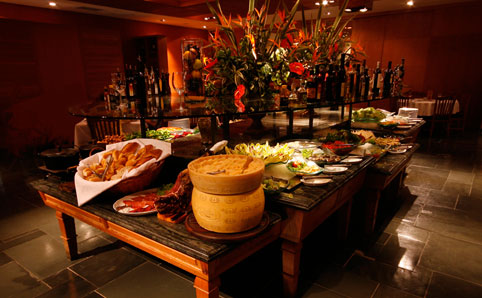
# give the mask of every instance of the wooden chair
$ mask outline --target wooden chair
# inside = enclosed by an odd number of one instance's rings
[[[469,107],[471,99],[471,96],[468,94],[464,94],[457,99],[459,99],[460,107],[460,111],[456,114],[455,114],[450,117],[449,128],[450,131],[461,131],[463,134],[465,130],[467,116],[469,111]]]
[[[114,119],[92,118],[87,118],[87,122],[93,139],[96,141],[100,141],[104,139],[106,135],[120,135],[120,124],[119,119]]]
[[[433,132],[436,123],[441,123],[446,125],[447,136],[450,136],[450,132],[449,125],[451,118],[455,102],[454,98],[450,96],[442,96],[435,99],[434,109],[433,114],[430,121],[431,121],[430,134],[429,136],[431,139]]]
[[[403,96],[399,96],[398,98],[397,96],[396,106],[396,110],[397,112],[399,108],[405,107],[409,107],[409,105],[411,98]]]

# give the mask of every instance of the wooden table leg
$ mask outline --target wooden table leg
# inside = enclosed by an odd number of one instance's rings
[[[350,199],[339,209],[338,214],[338,240],[342,242],[346,241],[348,237],[350,218],[351,215],[352,199]]]
[[[301,253],[302,243],[297,243],[286,240],[283,240],[282,247],[282,255],[283,275],[283,279],[284,297],[294,297],[297,290],[299,274],[300,258]]]
[[[380,197],[380,191],[373,189],[364,189],[365,209],[365,226],[364,231],[366,236],[370,235],[374,232],[377,214]]]
[[[194,286],[196,290],[196,297],[199,298],[215,298],[219,297],[219,289],[220,281],[219,277],[218,277],[213,280],[206,280],[198,276],[197,275],[194,282]]]
[[[56,211],[56,216],[58,220],[61,234],[61,238],[63,241],[66,252],[68,258],[72,260],[78,257],[77,245],[75,225],[74,218],[70,216],[59,211]]]

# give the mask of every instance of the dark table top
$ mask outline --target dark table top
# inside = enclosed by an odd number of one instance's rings
[[[333,175],[333,182],[319,186],[308,186],[301,184],[293,190],[289,192],[283,192],[279,194],[267,197],[270,203],[278,204],[289,207],[292,207],[308,211],[314,208],[318,204],[327,199],[332,194],[342,187],[345,183],[354,177],[359,174],[376,161],[373,157],[365,157],[361,163],[352,165],[348,168],[348,170],[342,174],[337,174]]]
[[[375,163],[370,166],[370,171],[372,171],[386,175],[390,175],[396,172],[399,168],[407,163],[412,157],[414,153],[420,146],[419,144],[409,144],[413,147],[406,151],[406,153],[402,154],[394,154],[388,153]]]
[[[31,182],[31,185],[36,189],[44,193],[48,194],[69,204],[91,213],[148,238],[195,258],[205,262],[211,261],[217,257],[235,248],[249,239],[239,243],[224,244],[206,241],[197,238],[189,233],[186,229],[184,223],[176,224],[165,222],[160,222],[155,214],[146,216],[128,216],[117,213],[113,208],[113,203],[119,198],[110,197],[107,195],[100,195],[81,207],[77,207],[77,201],[75,193],[66,192],[59,189],[59,182],[47,179],[42,179]],[[268,212],[271,226],[281,220],[281,216],[272,212]]]

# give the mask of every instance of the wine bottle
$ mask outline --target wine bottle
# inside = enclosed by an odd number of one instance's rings
[[[347,84],[346,101],[352,101],[355,97],[355,75],[356,73],[352,65],[350,65],[347,77]]]
[[[318,65],[318,69],[316,79],[315,81],[317,86],[316,88],[317,92],[316,97],[318,101],[324,101],[325,99],[324,94],[326,73],[325,69],[320,66],[322,65]]]
[[[344,98],[345,94],[346,80],[345,59],[345,54],[341,54],[341,58],[340,65],[337,71],[336,81],[335,86],[335,100],[338,102],[342,102]]]
[[[310,103],[316,103],[317,99],[316,97],[317,95],[317,85],[315,82],[315,76],[313,71],[308,78],[306,85],[307,98],[307,102]]]
[[[370,78],[367,67],[366,69],[365,67],[363,76],[362,81],[361,95],[362,95],[364,100],[368,100],[369,99],[370,83]]]
[[[325,91],[326,101],[329,102],[333,102],[334,100],[334,73],[333,64],[330,64],[329,67],[325,83],[325,87],[326,93]]]
[[[391,68],[392,66],[392,61],[390,61],[389,60],[387,69],[385,72],[383,82],[383,87],[382,98],[386,98],[390,97],[392,85],[392,80],[393,72]]]
[[[362,74],[360,71],[360,64],[358,64],[356,65],[355,78],[355,83],[354,88],[355,92],[354,97],[355,101],[359,101],[361,96],[361,89],[360,91],[361,85]]]
[[[378,97],[380,92],[378,84],[379,82],[379,77],[381,73],[380,66],[380,61],[378,61],[377,64],[377,66],[374,72],[373,77],[373,84],[372,91],[373,99],[379,98]]]
[[[401,60],[401,64],[399,70],[399,78],[403,80],[403,79],[405,72],[405,68],[404,66],[405,60],[403,57]]]

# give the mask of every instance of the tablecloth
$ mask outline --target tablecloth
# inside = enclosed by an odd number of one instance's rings
[[[415,99],[410,101],[409,106],[409,107],[418,109],[418,116],[432,116],[433,114],[435,104],[435,100],[433,99],[417,98]],[[457,114],[460,110],[459,103],[456,99],[452,113],[453,114]]]
[[[74,146],[80,146],[88,144],[92,139],[91,133],[87,123],[87,121],[84,117],[84,119],[76,124],[74,130]],[[121,120],[120,125],[121,133],[125,134],[129,134],[135,132],[140,132],[140,120],[129,121],[131,120]]]

